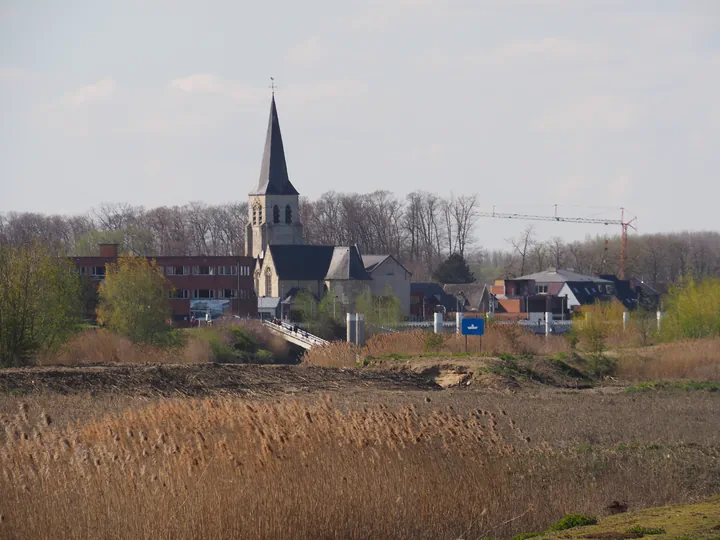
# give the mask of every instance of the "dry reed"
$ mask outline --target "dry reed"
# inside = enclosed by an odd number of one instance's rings
[[[37,359],[37,364],[42,365],[61,364],[66,365],[101,364],[191,363],[200,363],[208,360],[206,355],[200,354],[201,349],[197,347],[192,338],[188,343],[189,347],[187,351],[180,348],[170,348],[134,343],[128,339],[103,329],[88,329],[72,339],[56,352],[47,354]]]
[[[650,347],[628,351],[624,351],[619,355],[618,370],[618,376],[631,380],[666,380],[689,379],[700,381],[720,381],[720,338],[682,341],[662,344]]]
[[[369,339],[365,347],[357,347],[343,343],[334,343],[329,346],[310,350],[303,356],[303,362],[310,365],[338,367],[353,367],[367,357],[377,357],[395,354],[406,355],[437,354],[456,354],[465,352],[465,337],[452,334],[441,334],[441,344],[428,348],[428,336],[433,335],[426,331],[413,331],[388,334],[378,334]],[[485,336],[468,336],[467,345],[467,353],[494,356],[502,354],[523,354],[542,355],[562,352],[570,353],[570,346],[563,336],[537,336],[527,332],[516,325],[506,325],[501,324],[488,326]]]
[[[53,429],[51,414],[32,419],[22,405],[15,418],[4,423],[7,443],[0,450],[1,536],[19,538],[177,538],[251,537],[256,538],[447,538],[506,537],[516,532],[540,529],[569,511],[597,513],[611,499],[625,498],[642,507],[707,495],[720,486],[718,475],[712,475],[718,455],[717,447],[677,446],[667,453],[643,448],[632,450],[562,450],[531,440],[503,410],[478,409],[462,415],[452,410],[423,410],[416,406],[394,408],[378,405],[342,413],[327,399],[305,404],[294,401],[262,403],[237,400],[168,401],[65,429]]]

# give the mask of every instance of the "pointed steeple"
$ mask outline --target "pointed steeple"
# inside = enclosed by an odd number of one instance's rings
[[[249,195],[298,195],[298,191],[294,187],[289,180],[275,99],[273,94],[271,105],[269,122],[262,162],[260,176],[256,187]]]

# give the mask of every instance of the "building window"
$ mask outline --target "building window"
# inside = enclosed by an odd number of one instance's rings
[[[262,224],[263,220],[263,214],[262,207],[260,206],[258,206],[258,223],[261,224]]]
[[[289,224],[292,223],[292,209],[290,205],[286,205],[285,210],[285,223]]]
[[[165,275],[169,276],[173,276],[190,275],[190,267],[186,266],[165,266]]]
[[[273,222],[277,224],[278,223],[280,223],[280,210],[279,208],[276,204],[273,209]]]
[[[189,297],[189,290],[179,289],[175,289],[177,290],[170,291],[169,295],[171,299],[188,299]]]
[[[87,273],[87,267],[83,266],[82,265],[79,269],[81,275],[86,275]]]
[[[269,267],[266,271],[265,280],[265,296],[269,297],[272,296],[272,273],[270,268]]]
[[[536,294],[547,294],[548,292],[548,285],[536,285]]]
[[[215,268],[211,266],[194,266],[193,269],[193,275],[214,275],[215,273]]]
[[[252,217],[253,225],[256,225],[257,223],[257,209],[255,208],[253,208],[252,213]]]
[[[218,292],[218,298],[228,299],[232,299],[237,298],[237,290],[235,289],[219,289]]]
[[[237,275],[238,273],[238,266],[236,265],[226,265],[222,266],[218,266],[218,275]]]
[[[91,275],[99,279],[105,278],[106,270],[105,266],[94,266],[92,267],[91,268]]]
[[[210,299],[214,298],[214,290],[210,289],[202,289],[198,290],[193,290],[193,298],[198,299]]]

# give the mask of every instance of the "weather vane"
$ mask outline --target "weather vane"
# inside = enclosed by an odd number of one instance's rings
[[[274,78],[275,77],[270,77],[270,81],[271,81],[270,87],[272,92],[273,97],[274,95],[274,91],[276,87],[275,85]]]

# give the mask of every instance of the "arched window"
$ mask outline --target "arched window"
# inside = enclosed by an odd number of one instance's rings
[[[261,224],[262,224],[263,220],[263,215],[262,206],[258,206],[258,223]]]
[[[292,209],[290,205],[286,205],[285,212],[285,222],[288,224],[292,223]]]
[[[280,210],[278,206],[276,204],[273,209],[273,222],[276,223],[280,223]]]
[[[269,297],[272,296],[272,273],[270,268],[269,267],[266,271],[265,280],[265,296]]]
[[[256,225],[257,223],[257,208],[254,207],[252,213],[252,217],[253,225]]]

